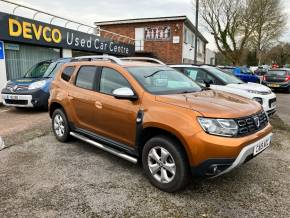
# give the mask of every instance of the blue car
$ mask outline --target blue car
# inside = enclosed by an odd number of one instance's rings
[[[233,71],[233,73],[243,81],[245,82],[260,83],[260,78],[249,70],[247,67],[236,67]]]
[[[73,58],[63,58],[61,59],[44,61],[40,62],[35,65],[21,78],[9,81],[8,81],[6,86],[1,93],[4,105],[8,106],[19,107],[44,108],[48,108],[48,102],[50,86],[53,79],[56,73],[64,63],[70,62]]]

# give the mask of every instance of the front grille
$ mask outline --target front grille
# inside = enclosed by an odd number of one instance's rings
[[[26,85],[18,85],[8,84],[6,88],[11,91],[14,92],[19,91],[28,90],[28,86]]]
[[[7,104],[22,105],[27,105],[28,104],[28,100],[19,100],[5,99],[5,103]]]
[[[259,113],[248,117],[240,118],[236,119],[236,121],[239,127],[238,133],[237,137],[243,136],[250,135],[266,127],[268,123],[268,118],[265,112],[264,111]]]
[[[278,100],[275,98],[271,99],[269,101],[269,108],[273,107],[272,106],[272,103],[276,102]]]

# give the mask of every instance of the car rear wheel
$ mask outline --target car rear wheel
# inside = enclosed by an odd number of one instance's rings
[[[70,131],[68,123],[68,120],[65,114],[62,109],[57,109],[53,112],[52,119],[52,126],[54,134],[57,139],[62,142],[65,142],[69,140],[69,136]]]
[[[189,169],[185,152],[181,148],[178,141],[166,136],[158,136],[150,139],[145,145],[142,154],[142,158],[143,168],[146,175],[149,179],[152,184],[158,188],[164,191],[169,192],[174,192],[184,188],[186,186],[189,176]]]

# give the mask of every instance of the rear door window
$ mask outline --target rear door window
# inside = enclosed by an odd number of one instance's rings
[[[76,82],[75,83],[76,86],[81,88],[91,90],[95,90],[95,92],[98,88],[98,84],[97,80],[99,77],[98,68],[95,66],[84,66],[80,68],[77,74]]]
[[[65,68],[62,73],[61,78],[66,81],[69,81],[75,69],[75,67],[73,66],[69,66]],[[61,66],[61,64],[58,65]]]

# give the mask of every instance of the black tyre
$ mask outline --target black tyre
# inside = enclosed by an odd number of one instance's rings
[[[148,177],[151,183],[158,188],[166,192],[174,192],[183,189],[187,184],[190,175],[189,171],[189,167],[186,155],[184,151],[181,147],[179,142],[172,138],[167,136],[160,135],[152,138],[145,144],[142,154],[142,160],[143,168],[147,177]]]
[[[68,120],[63,110],[61,109],[57,109],[53,112],[52,119],[52,128],[55,136],[59,141],[64,142],[68,141],[70,137],[70,129],[68,124]]]

